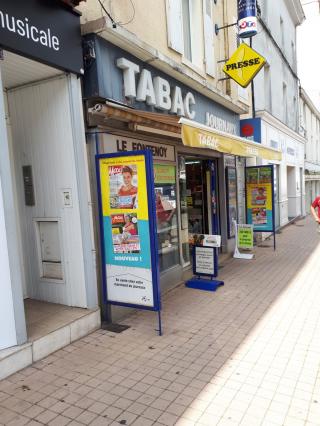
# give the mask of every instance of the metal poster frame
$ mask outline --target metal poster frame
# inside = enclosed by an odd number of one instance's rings
[[[216,278],[218,275],[218,257],[216,254],[217,250],[215,247],[211,247],[198,245],[194,245],[192,250],[193,262],[193,274],[198,277],[203,276],[210,277],[212,280],[212,278]],[[201,248],[213,251],[214,265],[214,274],[210,274],[202,273],[197,272],[196,261],[196,248]]]
[[[152,154],[150,150],[143,150],[139,151],[133,151],[121,153],[99,154],[95,156],[98,197],[100,236],[100,244],[102,263],[102,280],[103,300],[106,304],[131,308],[158,312],[159,326],[159,335],[162,335],[161,312],[161,305],[160,284],[158,262],[157,227],[156,226],[156,209],[154,185],[153,162]],[[145,157],[146,183],[146,187],[148,210],[148,215],[150,242],[150,251],[151,269],[153,293],[153,306],[148,306],[108,300],[107,287],[106,265],[105,240],[106,237],[103,222],[102,195],[101,189],[100,160],[107,158],[117,158],[138,156],[141,155]]]
[[[246,166],[245,169],[245,196],[246,218],[246,223],[248,223],[248,207],[247,202],[248,198],[247,193],[247,169],[271,168],[271,182],[272,202],[272,229],[265,230],[257,229],[253,226],[253,232],[269,233],[273,233],[274,239],[274,250],[276,250],[276,237],[275,218],[274,185],[274,165],[267,164],[269,165],[251,166]]]

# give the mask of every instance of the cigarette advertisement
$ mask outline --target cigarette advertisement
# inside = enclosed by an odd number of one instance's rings
[[[273,193],[273,166],[261,166],[257,167],[246,167],[246,192],[247,214],[247,223],[253,225],[254,231],[269,232],[274,232],[274,216]]]
[[[103,247],[105,274],[106,295],[108,303],[122,304],[126,306],[133,306],[154,309],[157,303],[152,268],[152,260],[153,252],[150,234],[150,224],[147,179],[147,168],[146,155],[121,155],[117,156],[105,154],[97,157],[97,166],[100,202],[100,212],[103,235]]]

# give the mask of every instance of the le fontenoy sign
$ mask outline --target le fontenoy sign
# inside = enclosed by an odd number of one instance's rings
[[[57,1],[47,0],[0,0],[0,47],[52,66],[79,74],[83,74],[82,47],[80,28],[80,19],[79,15]]]
[[[249,47],[246,43],[242,43],[225,64],[223,68],[224,72],[241,86],[245,88],[247,87],[256,75],[262,68],[266,62],[265,58],[263,57],[253,49]]]
[[[154,160],[166,161],[175,162],[175,150],[174,146],[169,145],[165,144],[158,144],[153,142],[130,138],[114,135],[106,134],[102,135],[103,146],[103,150],[105,153],[122,152],[136,151],[145,150],[149,150],[152,152]]]

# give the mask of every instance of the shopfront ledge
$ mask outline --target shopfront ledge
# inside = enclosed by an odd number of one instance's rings
[[[35,362],[40,360],[60,349],[87,335],[100,328],[101,324],[100,309],[98,308],[91,310],[70,307],[32,300],[26,300],[26,311],[28,334],[28,341],[26,344],[12,347],[7,349],[0,350],[0,380],[1,380],[28,366]]]
[[[188,147],[212,150],[218,152],[245,157],[259,157],[269,160],[281,161],[283,152],[248,140],[239,136],[221,131],[215,129],[197,122],[175,115],[150,112],[143,111],[112,103],[107,101],[106,103],[99,103],[88,109],[88,121],[93,125],[109,126],[112,121],[117,121],[128,126],[128,129],[133,131],[151,133],[155,131],[160,134],[183,140],[182,141],[183,145]]]

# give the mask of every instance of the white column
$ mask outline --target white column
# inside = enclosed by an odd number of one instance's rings
[[[17,231],[17,220],[13,195],[12,173],[11,168],[6,124],[1,72],[0,66],[0,350],[19,344],[25,343],[27,339],[22,288],[22,276]]]
[[[0,243],[0,265],[1,277],[0,300],[0,350],[17,344],[16,330],[15,321],[12,290],[9,257],[7,241],[7,236],[5,222],[2,188],[0,179],[0,236],[1,234]]]

